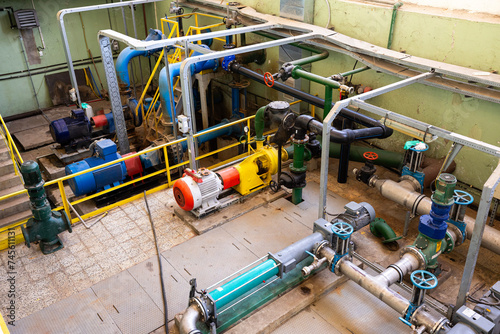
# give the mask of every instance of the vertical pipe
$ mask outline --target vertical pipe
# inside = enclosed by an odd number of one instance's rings
[[[168,55],[168,51],[166,47],[163,50],[165,66],[166,78],[167,91],[170,96],[169,100],[170,108],[172,114],[172,118],[171,120],[173,125],[172,127],[174,138],[176,139],[178,138],[177,127],[177,121],[176,112],[174,104],[174,98],[173,94],[171,78],[170,73]],[[180,154],[178,149],[173,149],[176,153],[177,164],[180,162]],[[168,156],[165,155],[165,159],[168,160]],[[170,173],[170,171],[167,172]],[[174,144],[177,145],[179,144]]]
[[[38,99],[37,94],[33,81],[31,74],[31,72],[24,47],[23,39],[22,36],[21,31],[22,30],[18,29],[21,46],[22,51],[27,68],[33,92],[37,106],[37,107],[40,111],[40,105]]]
[[[138,39],[137,29],[136,24],[134,7],[133,3],[130,7],[133,22],[134,34],[135,38]],[[142,70],[142,66],[140,56],[138,60],[139,64],[140,73],[141,81],[141,93],[144,89],[143,74]],[[135,88],[135,84],[134,87],[134,96],[136,95]]]
[[[341,146],[339,165],[337,182],[340,183],[346,183],[347,181],[348,172],[349,168],[349,162],[350,148],[351,144],[349,143],[342,143]],[[346,118],[343,121],[343,129],[351,128],[352,124],[352,121]]]
[[[293,160],[292,171],[297,170],[295,171],[300,171],[304,169],[304,155],[305,145],[303,144],[294,143],[294,155]],[[296,205],[302,202],[302,188],[294,188],[292,191],[292,203]]]
[[[390,28],[388,40],[387,49],[391,49],[393,37],[395,22],[396,21],[397,9],[403,5],[403,3],[402,2],[398,2],[394,4],[393,9],[392,15]]]
[[[325,86],[325,94],[323,118],[324,119],[328,114],[331,109],[333,96],[333,89],[330,87],[329,86]]]
[[[240,107],[240,102],[239,89],[235,87],[233,87],[232,90],[232,115],[235,116],[239,115]]]

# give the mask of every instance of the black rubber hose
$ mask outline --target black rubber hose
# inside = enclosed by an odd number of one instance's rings
[[[146,195],[148,194],[144,190],[144,198],[149,218],[151,225],[155,243],[158,261],[159,267],[159,274],[161,286],[163,303],[164,307],[165,332],[168,334],[169,333],[168,324],[168,308],[166,295],[166,291],[164,282],[162,266],[161,255],[158,244],[154,224],[151,214]]]
[[[384,134],[381,138],[389,137],[393,133],[392,129],[384,126],[376,120],[370,117],[351,110],[344,107],[340,112],[340,115],[366,127],[382,127]],[[325,101],[322,99],[313,95],[306,93],[277,81],[275,81],[272,88],[292,96],[303,101],[320,108],[324,108]],[[230,67],[231,71],[242,74],[242,75],[260,83],[265,85],[263,75],[244,67],[240,64],[236,62],[231,62]]]

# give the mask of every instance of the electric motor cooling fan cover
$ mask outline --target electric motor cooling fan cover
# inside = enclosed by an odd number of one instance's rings
[[[202,197],[201,192],[196,181],[192,178],[188,176],[185,176],[179,179],[174,183],[173,190],[174,197],[177,203],[182,209],[186,211],[190,211],[194,208],[200,207],[202,201]]]

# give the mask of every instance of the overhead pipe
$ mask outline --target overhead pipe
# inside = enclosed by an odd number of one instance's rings
[[[178,63],[168,64],[170,78],[167,78],[165,67],[160,71],[159,80],[159,85],[160,95],[164,103],[165,108],[171,121],[175,125],[176,121],[174,118],[171,101],[173,102],[173,91],[169,91],[167,81],[169,79],[171,84],[174,79],[180,75],[180,71],[182,63],[180,62],[176,62]],[[216,69],[218,65],[218,61],[215,59],[204,61],[195,63],[191,65],[191,74],[193,75],[200,72],[204,70],[212,69]],[[198,56],[202,54],[198,52],[194,52],[192,56]],[[175,103],[173,103],[173,107],[175,110]],[[208,47],[204,45],[200,45],[206,48]]]
[[[404,180],[397,182],[387,179],[376,179],[371,185],[380,191],[381,195],[421,215],[426,215],[430,212],[432,204],[432,200],[416,190],[416,185],[412,182],[408,180]],[[485,226],[483,237],[481,242],[481,246],[488,249],[493,252],[500,255],[500,231],[497,230],[489,226]],[[463,218],[466,224],[467,238],[471,239],[475,224],[475,219],[467,215]]]
[[[324,108],[325,104],[325,100],[313,95],[304,92],[300,90],[282,83],[275,81],[272,88],[283,93],[290,95],[305,102],[320,108]],[[380,122],[370,117],[343,107],[340,113],[342,117],[348,118],[361,125],[366,126],[380,126]],[[232,62],[229,67],[231,71],[240,74],[262,84],[265,84],[264,77],[260,74],[242,66],[242,65],[236,62]]]
[[[146,51],[142,50],[136,50],[129,47],[125,47],[120,53],[116,61],[116,71],[118,78],[122,83],[126,84],[127,90],[130,86],[130,79],[129,75],[128,66],[131,60],[135,57],[142,56],[147,57],[154,53],[162,50],[162,48],[155,49]],[[145,41],[157,41],[162,39],[162,34],[160,30],[154,29],[150,29],[149,35],[146,37]]]

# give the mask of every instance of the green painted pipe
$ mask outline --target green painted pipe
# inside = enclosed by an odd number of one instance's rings
[[[295,65],[300,66],[308,64],[321,60],[325,59],[329,56],[329,52],[327,51],[323,51],[322,53],[318,54],[317,54],[290,62],[291,64]]]
[[[256,141],[262,141],[265,139],[263,133],[264,133],[265,121],[265,111],[267,107],[268,106],[264,106],[260,108],[259,108],[255,115],[254,124],[256,136],[255,137]]]
[[[303,78],[332,88],[337,89],[341,86],[339,83],[330,79],[314,74],[304,70],[299,66],[295,66],[293,70],[292,71],[292,77],[295,79]]]
[[[325,98],[324,100],[325,102],[323,110],[323,118],[324,120],[332,108],[333,94],[333,89],[327,86],[325,86]]]
[[[393,242],[402,238],[402,236],[396,236],[396,235],[392,228],[386,223],[384,219],[380,218],[375,218],[370,224],[370,230],[373,235],[379,238],[385,239],[381,242],[384,243],[388,243]]]
[[[288,44],[301,49],[307,51],[318,54],[323,52],[314,48],[303,44],[296,43],[292,43]],[[252,33],[274,40],[277,40],[281,38],[276,36],[259,31],[256,31]]]
[[[391,49],[393,37],[395,23],[396,19],[397,9],[403,5],[403,3],[402,2],[398,2],[394,4],[393,9],[392,17],[391,22],[389,35],[388,40],[387,49]]]
[[[341,76],[345,77],[359,73],[370,69],[369,65],[364,67],[360,68],[349,71],[342,73],[341,72]]]

